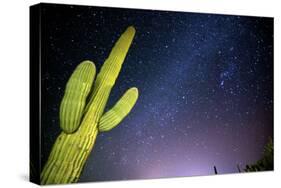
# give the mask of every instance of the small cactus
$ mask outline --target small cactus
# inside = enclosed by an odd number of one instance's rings
[[[116,43],[101,69],[95,81],[93,82],[96,70],[94,64],[89,61],[82,62],[75,70],[67,83],[64,96],[61,103],[60,110],[60,125],[62,132],[55,141],[48,159],[41,173],[41,184],[51,184],[72,183],[77,182],[79,178],[85,163],[94,145],[98,131],[109,131],[120,123],[128,114],[136,102],[138,97],[138,89],[134,87],[128,90],[121,98],[112,109],[105,113],[104,110],[106,104],[111,90],[114,85],[124,60],[135,34],[135,29],[131,26],[124,32]],[[86,104],[86,98],[89,98],[89,102]],[[92,90],[91,94],[88,93]]]

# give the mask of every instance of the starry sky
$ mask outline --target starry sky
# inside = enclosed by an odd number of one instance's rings
[[[242,170],[246,164],[250,164],[261,158],[263,149],[269,138],[273,136],[273,18],[239,16],[161,11],[79,6],[52,5],[45,4],[43,8],[42,35],[42,115],[41,140],[42,148],[41,161],[45,163],[55,140],[60,132],[59,123],[59,107],[66,83],[72,72],[79,63],[86,59],[94,61],[98,71],[119,36],[128,26],[133,25],[136,29],[136,34],[105,110],[109,110],[128,88],[136,86],[140,93],[138,101],[131,112],[117,128],[105,133],[99,133],[95,145],[81,175],[80,182],[170,177],[204,175],[213,175],[215,165],[219,174],[238,172],[237,163]]]

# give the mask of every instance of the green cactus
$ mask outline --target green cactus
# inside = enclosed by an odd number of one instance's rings
[[[49,184],[72,183],[77,182],[81,173],[83,167],[94,145],[98,131],[108,131],[117,126],[133,107],[138,97],[138,88],[130,88],[121,98],[112,109],[105,113],[104,110],[106,104],[111,90],[120,71],[121,67],[135,34],[135,28],[130,26],[121,36],[113,48],[109,56],[106,60],[92,87],[95,74],[95,67],[93,63],[89,61],[84,61],[79,65],[71,76],[66,86],[65,93],[60,108],[60,124],[62,131],[56,140],[53,146],[49,157],[41,173],[41,184]],[[89,101],[86,106],[86,100],[89,96]],[[91,88],[93,92],[89,95]]]
[[[92,85],[96,70],[95,69],[95,65],[90,61],[85,61],[79,64],[71,76],[66,86],[65,93],[60,106],[60,126],[63,131],[67,133],[72,133],[78,129],[80,122],[86,102],[86,99],[90,91]]]

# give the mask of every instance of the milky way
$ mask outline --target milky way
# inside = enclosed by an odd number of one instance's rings
[[[117,81],[108,102],[107,109],[109,109],[127,89],[134,86],[139,89],[140,95],[135,107],[119,126],[109,132],[99,134],[92,152],[83,171],[80,181],[96,181],[202,175],[214,174],[213,166],[217,167],[218,173],[235,173],[239,164],[241,169],[261,158],[264,145],[273,134],[273,18],[268,18],[159,11],[119,9],[81,6],[63,6],[49,5],[44,8],[43,36],[45,59],[42,68],[42,164],[46,161],[52,145],[60,132],[58,116],[59,106],[67,80],[76,66],[83,60],[88,59],[94,61],[99,70],[115,42],[123,31],[132,24],[137,32]]]

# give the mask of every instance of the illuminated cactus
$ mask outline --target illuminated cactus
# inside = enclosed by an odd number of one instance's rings
[[[78,65],[67,83],[64,95],[60,107],[60,126],[63,131],[67,133],[72,133],[78,129],[80,122],[86,102],[86,99],[90,91],[93,81],[95,74],[95,65],[90,61],[85,61]]]
[[[41,184],[50,184],[73,183],[78,181],[83,167],[94,145],[98,131],[106,131],[110,130],[120,123],[123,118],[128,114],[134,105],[138,97],[138,92],[137,88],[131,88],[125,93],[112,109],[105,113],[104,110],[106,104],[111,90],[120,71],[121,67],[135,34],[135,29],[131,26],[123,33],[113,48],[109,56],[102,67],[93,85],[92,85],[95,73],[95,67],[93,63],[89,61],[82,62],[75,70],[67,84],[65,92],[60,109],[60,125],[63,131],[56,140],[53,146],[49,157],[41,173]],[[91,88],[93,90],[89,97],[90,99],[85,108],[85,101]]]

